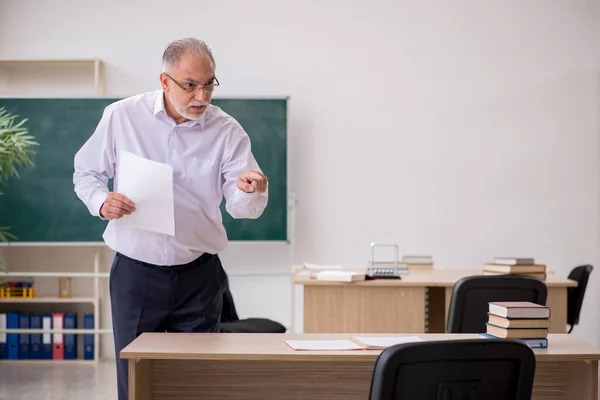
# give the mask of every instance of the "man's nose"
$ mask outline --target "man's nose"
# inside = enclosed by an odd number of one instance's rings
[[[203,102],[207,101],[207,98],[206,91],[204,88],[200,88],[195,94],[195,100]]]

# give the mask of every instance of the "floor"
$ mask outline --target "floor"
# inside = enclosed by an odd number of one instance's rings
[[[107,360],[92,364],[66,361],[62,362],[42,361],[0,361],[0,400],[113,400],[117,399],[116,384],[116,373],[114,361]]]

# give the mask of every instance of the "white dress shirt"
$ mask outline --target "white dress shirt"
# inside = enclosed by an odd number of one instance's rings
[[[204,253],[216,254],[224,250],[227,244],[227,237],[219,207],[224,195],[226,202],[226,210],[234,218],[258,218],[266,206],[268,197],[267,193],[245,193],[237,188],[236,182],[240,174],[249,169],[261,171],[252,153],[248,135],[237,121],[216,106],[209,105],[200,120],[186,122],[178,125],[166,114],[162,90],[122,99],[106,107],[96,130],[75,156],[74,186],[76,194],[84,203],[92,215],[99,216],[99,211],[109,192],[107,184],[110,178],[114,178],[114,191],[118,192],[117,175],[120,151],[124,150],[145,158],[173,166],[173,190],[175,229],[175,236],[116,225],[110,220],[103,234],[104,242],[112,249],[136,260],[164,266],[183,264],[194,260]]]

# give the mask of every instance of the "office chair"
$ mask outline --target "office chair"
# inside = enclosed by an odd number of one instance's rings
[[[372,378],[369,400],[497,400],[531,400],[536,362],[533,351],[523,342],[507,339],[468,339],[459,340],[414,342],[392,346],[384,349],[377,359]]]
[[[275,321],[265,318],[254,318],[240,319],[237,313],[233,298],[229,288],[228,278],[224,270],[222,271],[226,278],[226,289],[223,296],[223,306],[221,316],[220,332],[225,333],[286,333],[286,327]]]
[[[590,275],[593,270],[593,266],[589,265],[583,265],[574,268],[567,277],[578,282],[578,286],[568,288],[567,301],[568,311],[567,318],[567,322],[570,327],[568,333],[571,333],[575,325],[579,323],[579,319],[583,301]]]
[[[447,333],[486,333],[486,324],[488,320],[488,302],[501,301],[526,301],[542,305],[546,305],[547,291],[546,284],[540,279],[528,276],[506,275],[493,275],[470,276],[460,279],[455,285],[453,290],[449,308],[447,326]]]

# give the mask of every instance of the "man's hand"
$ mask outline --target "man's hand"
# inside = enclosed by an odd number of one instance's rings
[[[107,197],[102,206],[100,210],[100,215],[104,218],[108,220],[118,219],[135,211],[135,206],[133,202],[125,196],[121,194],[117,193],[111,192]]]
[[[239,176],[237,182],[237,187],[241,190],[247,193],[264,193],[267,188],[267,184],[268,180],[266,176],[261,173],[257,171],[252,170],[248,170]]]

